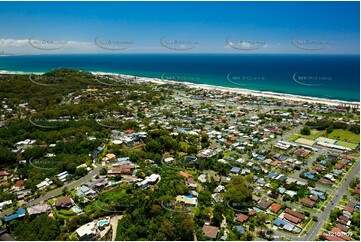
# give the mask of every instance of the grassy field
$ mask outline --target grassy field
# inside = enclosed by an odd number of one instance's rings
[[[341,146],[346,147],[353,149],[354,149],[359,145],[357,144],[351,143],[342,141],[338,141],[337,144]]]
[[[290,136],[285,140],[290,141],[294,141],[298,139],[298,138],[302,138],[309,139],[313,140],[321,136],[325,135],[326,131],[320,131],[315,129],[311,129],[311,134],[309,135],[302,135],[299,131],[294,134]]]
[[[73,211],[69,210],[62,209],[57,211],[56,212],[56,216],[58,217],[66,220],[70,218],[75,215],[76,215]]]
[[[355,143],[359,144],[360,142],[360,134],[355,134],[347,130],[338,129],[334,129],[333,132],[327,135],[328,138],[336,139],[341,141],[352,142],[350,143]]]

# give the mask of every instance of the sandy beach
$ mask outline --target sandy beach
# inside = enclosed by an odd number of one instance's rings
[[[319,98],[304,96],[289,94],[278,93],[263,91],[259,91],[237,88],[233,88],[203,84],[198,84],[187,82],[181,82],[170,80],[155,78],[142,77],[129,75],[111,73],[99,72],[89,72],[96,76],[103,76],[105,75],[118,77],[126,79],[135,79],[139,82],[149,82],[157,84],[180,84],[185,85],[191,88],[204,89],[204,90],[219,91],[234,93],[242,95],[250,95],[258,97],[266,97],[284,100],[291,101],[299,102],[318,103],[333,106],[346,106],[359,107],[360,103],[358,102],[351,102],[339,100],[335,100],[329,99]]]
[[[90,73],[96,76],[111,76],[119,78],[136,80],[137,82],[152,83],[161,85],[164,84],[178,84],[184,85],[191,88],[202,89],[212,91],[219,91],[233,93],[243,95],[250,95],[258,97],[266,97],[290,101],[300,102],[317,103],[332,106],[348,106],[355,107],[359,108],[360,104],[359,102],[352,102],[339,100],[320,98],[305,96],[289,94],[279,93],[264,91],[259,91],[246,89],[225,87],[220,86],[216,86],[204,84],[197,84],[189,82],[182,82],[171,80],[157,78],[153,78],[137,76],[121,74],[114,73],[100,72],[94,72],[90,71]],[[40,75],[45,73],[33,72],[19,72],[0,70],[0,74],[29,74]]]

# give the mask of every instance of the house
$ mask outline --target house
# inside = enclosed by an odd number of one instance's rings
[[[302,220],[306,219],[305,218],[305,215],[302,214],[298,212],[292,210],[288,208],[287,207],[284,211],[284,213],[286,213],[298,218]]]
[[[242,234],[246,233],[245,232],[245,230],[242,225],[239,225],[235,226],[235,227],[237,231],[238,232]]]
[[[314,207],[316,202],[315,201],[308,198],[305,198],[301,199],[301,203],[304,207],[305,206],[312,208]]]
[[[7,206],[12,204],[12,200],[8,200],[8,201],[1,202],[0,205],[0,209],[1,211],[4,207],[8,207]]]
[[[156,174],[152,174],[152,175],[145,177],[145,179],[143,181],[135,183],[137,184],[135,185],[142,188],[146,188],[150,185],[154,184],[160,179],[160,175]]]
[[[342,209],[345,211],[350,212],[348,213],[353,214],[354,210],[354,208],[349,206],[346,206]]]
[[[320,177],[319,182],[323,184],[332,186],[333,184],[333,182],[328,179],[322,178],[321,179]]]
[[[17,199],[19,200],[23,199],[27,196],[31,195],[31,190],[27,189],[23,189],[23,190],[17,192],[16,195]]]
[[[335,165],[335,169],[339,170],[343,168],[345,165],[345,163],[344,162],[340,162]]]
[[[252,195],[252,200],[257,203],[261,200],[261,198],[255,195]]]
[[[344,240],[335,236],[329,235],[325,235],[327,236],[323,236],[326,240],[331,241],[344,241]]]
[[[91,222],[86,224],[78,228],[76,231],[77,236],[79,240],[88,241],[92,240],[96,240],[96,239],[100,234],[97,228],[97,221],[93,221]]]
[[[334,227],[331,231],[333,235],[335,235],[340,238],[346,241],[350,241],[351,239],[351,237],[346,235],[340,228]]]
[[[303,175],[306,177],[310,179],[314,179],[315,176],[309,172],[307,172]]]
[[[186,206],[197,206],[197,198],[192,196],[193,195],[188,196],[180,195],[176,197],[176,201]]]
[[[163,160],[168,164],[170,164],[174,162],[174,158],[170,157],[166,158]]]
[[[78,197],[82,197],[95,196],[96,194],[96,192],[92,189],[84,185],[80,186],[82,187],[77,188],[76,193],[76,194]]]
[[[59,199],[55,201],[55,207],[59,209],[64,208],[68,208],[72,207],[74,203],[70,196],[66,196],[68,197],[59,198]]]
[[[249,207],[248,211],[249,209],[248,214],[250,216],[254,216],[258,213],[253,209],[250,209]]]
[[[217,193],[224,191],[225,189],[226,188],[222,185],[218,185],[215,189],[214,192],[219,192]]]
[[[65,182],[67,177],[68,177],[69,173],[68,175],[68,171],[64,171],[64,172],[57,174],[56,176],[61,182]]]
[[[18,191],[22,189],[24,184],[24,180],[20,180],[16,181],[16,182],[13,187],[14,189],[14,190]]]
[[[195,164],[197,161],[198,160],[197,157],[193,156],[187,156],[185,157],[184,158],[184,162],[187,164]]]
[[[40,204],[32,206],[33,207],[28,207],[27,209],[28,213],[31,217],[33,215],[38,215],[44,213],[48,213],[50,210],[50,206],[46,203],[42,204]]]
[[[246,222],[249,216],[245,215],[241,213],[241,214],[238,215],[235,219],[235,221],[243,223]]]
[[[213,199],[217,202],[222,203],[223,202],[223,198],[220,193],[215,193],[211,195]]]
[[[106,158],[108,161],[113,160],[115,160],[116,156],[115,154],[108,154],[107,153]]]
[[[269,208],[273,202],[271,201],[269,201],[264,199],[262,200],[258,203],[258,205],[261,209],[265,211],[267,208],[268,210],[268,206]]]
[[[278,213],[279,211],[282,207],[282,205],[281,204],[273,203],[269,208],[270,211],[274,213]]]
[[[40,190],[41,190],[47,187],[48,186],[52,185],[53,183],[53,181],[48,178],[45,179],[45,180],[35,186]]]
[[[22,209],[19,209],[13,214],[9,216],[5,217],[5,222],[9,222],[15,219],[23,217],[26,215],[26,210],[24,208],[20,208]]]
[[[234,174],[238,174],[240,172],[241,168],[235,167],[231,167],[233,168],[229,171]]]
[[[0,171],[0,176],[7,176],[11,174],[7,171]]]
[[[203,183],[207,182],[207,178],[206,174],[201,174],[198,178],[199,181]]]
[[[187,179],[191,177],[192,177],[192,175],[181,171],[182,172],[179,172],[181,176],[182,176]]]
[[[297,149],[294,153],[295,155],[303,157],[307,157],[311,152],[312,151],[302,148]]]
[[[273,226],[274,225],[285,230],[289,232],[292,232],[295,226],[292,224],[280,218],[275,218],[277,219],[273,222]]]
[[[348,232],[349,228],[344,225],[343,225],[339,223],[338,224],[337,222],[336,227],[340,229],[344,232]]]
[[[127,174],[131,174],[132,170],[136,167],[132,164],[124,164],[119,167],[120,168],[112,169],[108,170],[107,173],[109,175],[116,175]]]
[[[301,219],[289,214],[284,214],[284,218],[289,221],[295,224],[297,224],[301,222],[302,221]]]
[[[215,240],[217,237],[218,231],[219,233],[219,228],[217,227],[204,224],[203,228],[202,229],[202,233],[204,237],[211,240]]]

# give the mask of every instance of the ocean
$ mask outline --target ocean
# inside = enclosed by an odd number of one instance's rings
[[[230,54],[85,54],[81,55],[40,55],[18,56],[0,56],[0,71],[33,72],[46,72],[63,67],[88,71],[117,73],[147,77],[151,77],[164,79],[235,88],[239,88],[260,91],[268,91],[272,92],[356,102],[360,101],[360,61],[358,55],[282,55],[244,54],[240,55]]]

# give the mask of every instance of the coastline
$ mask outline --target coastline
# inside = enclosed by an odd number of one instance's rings
[[[354,102],[339,100],[320,98],[305,96],[290,94],[278,93],[267,91],[259,91],[246,89],[226,87],[204,84],[197,84],[189,82],[180,82],[178,81],[155,78],[144,77],[129,75],[113,73],[99,72],[90,72],[92,71],[88,72],[96,76],[102,76],[106,75],[111,76],[116,76],[126,78],[136,78],[137,81],[144,82],[149,82],[157,84],[181,84],[191,88],[195,88],[200,89],[226,92],[234,93],[244,95],[250,95],[258,97],[267,97],[284,100],[300,102],[318,103],[327,105],[332,106],[337,106],[342,105],[346,106],[359,107],[361,103],[357,102]]]
[[[201,89],[211,91],[217,91],[228,92],[243,95],[249,95],[259,97],[266,97],[284,100],[287,101],[303,102],[312,103],[317,103],[326,105],[331,106],[343,106],[360,107],[360,102],[355,102],[347,101],[332,99],[320,98],[308,96],[298,95],[293,94],[279,93],[267,91],[260,91],[247,89],[226,87],[204,84],[197,84],[189,82],[182,82],[171,80],[139,76],[130,75],[115,73],[101,72],[87,71],[96,76],[113,76],[117,77],[135,79],[139,82],[144,82],[157,84],[161,85],[166,84],[181,84],[191,88]],[[0,74],[29,74],[40,75],[46,72],[33,72],[11,71],[0,70]]]

